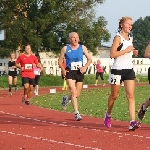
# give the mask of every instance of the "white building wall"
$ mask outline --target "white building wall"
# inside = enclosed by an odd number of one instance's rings
[[[150,59],[144,58],[133,58],[134,68],[134,70],[136,74],[147,75],[148,69],[150,66]],[[42,62],[43,66],[46,70],[46,74],[61,75],[61,70],[58,65],[58,59],[41,59],[41,64]],[[94,74],[94,67],[93,63],[96,62],[97,62],[98,59],[100,59],[103,66],[106,66],[106,72],[109,73],[109,72],[114,60],[109,58],[92,58],[92,62],[90,66],[88,68],[86,74]],[[84,65],[86,62],[86,58],[84,58]]]
[[[46,59],[41,59],[41,64],[42,62],[44,69],[45,67],[46,73],[47,75],[51,74],[56,75],[61,75],[61,70],[58,65],[58,58],[54,58],[50,59],[48,58],[44,58]],[[147,75],[148,71],[148,69],[150,66],[150,59],[146,58],[133,58],[134,68],[135,73],[138,74],[143,75]],[[100,59],[101,62],[103,66],[106,66],[106,72],[109,73],[109,72],[114,60],[109,58],[96,58],[92,58],[92,62],[90,66],[88,68],[86,74],[94,74],[95,72],[94,73],[95,68],[93,64],[95,64],[93,63],[98,61],[96,60]],[[7,67],[8,61],[8,59],[0,59],[0,72],[5,71]],[[86,58],[84,58],[84,65],[86,62]]]

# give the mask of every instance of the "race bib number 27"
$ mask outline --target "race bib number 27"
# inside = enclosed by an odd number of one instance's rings
[[[71,65],[71,70],[78,70],[81,66],[82,68],[82,62],[80,61],[76,62],[72,62]]]
[[[117,75],[111,74],[109,76],[109,83],[112,84],[116,85],[120,85],[121,79],[121,75]]]

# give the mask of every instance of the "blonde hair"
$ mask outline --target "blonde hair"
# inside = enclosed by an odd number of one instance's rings
[[[122,24],[127,20],[132,20],[132,18],[128,16],[124,17],[122,17],[119,22],[118,32],[119,31],[123,30],[122,29],[121,24]]]

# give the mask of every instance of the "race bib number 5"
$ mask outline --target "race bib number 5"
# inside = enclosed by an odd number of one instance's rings
[[[32,68],[32,64],[25,64],[25,69],[27,70],[31,70]]]
[[[82,62],[80,61],[76,62],[72,62],[71,65],[71,70],[78,70],[81,66],[82,68]]]
[[[121,77],[121,75],[117,75],[111,74],[109,76],[109,83],[112,84],[116,85],[120,85]]]

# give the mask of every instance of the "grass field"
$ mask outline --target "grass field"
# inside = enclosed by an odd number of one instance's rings
[[[107,100],[110,93],[110,88],[100,88],[102,89],[84,90],[82,93],[78,101],[79,103],[79,109],[81,114],[85,114],[85,115],[97,117],[102,118],[104,117],[104,113],[106,112],[107,104]],[[34,97],[31,102],[35,105],[41,106],[41,107],[53,109],[60,110],[62,111],[61,104],[62,95],[65,94],[69,94],[67,93],[57,93],[55,94],[50,94]],[[113,118],[114,120],[118,120],[129,121],[129,117],[128,108],[127,102],[124,90],[124,87],[122,87],[118,98],[115,103],[113,110]],[[145,101],[146,98],[149,97],[150,93],[150,87],[146,86],[143,87],[136,87],[135,93],[136,105],[136,110],[138,110],[141,103],[141,102]],[[142,121],[145,123],[150,123],[150,121],[149,112],[147,112],[146,118]],[[69,104],[66,111],[71,112],[73,112],[72,106],[70,102]]]
[[[41,76],[40,83],[38,84],[42,87],[57,86],[62,86],[63,81],[62,80],[61,76]],[[84,82],[84,84],[94,84],[95,82],[95,75],[85,75]],[[8,80],[7,78],[9,77],[5,76],[0,76],[0,88],[7,88],[8,86]],[[140,82],[147,82],[147,76],[138,76],[138,77],[140,80]],[[21,87],[22,83],[21,85],[21,79],[19,75],[18,78],[18,87]],[[104,78],[106,83],[108,83],[108,75],[106,74],[104,74]],[[102,82],[103,81],[99,80],[100,82],[98,83],[102,84]]]

